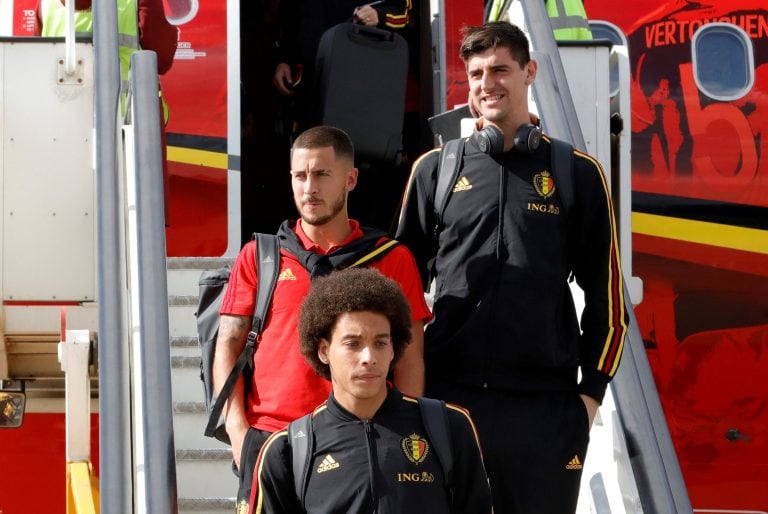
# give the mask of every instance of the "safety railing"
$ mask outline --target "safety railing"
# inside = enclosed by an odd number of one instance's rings
[[[635,316],[630,307],[630,328],[620,366],[611,386],[617,409],[626,440],[628,451],[644,514],[692,514],[692,508],[660,403]],[[534,50],[547,56],[551,64],[550,76],[534,82],[534,92],[548,131],[555,136],[569,141],[578,149],[587,150],[570,90],[565,86],[568,82],[544,3],[537,0],[520,0]],[[625,298],[630,299],[629,291],[625,288]],[[625,169],[627,180],[631,170]]]
[[[158,87],[155,55],[151,52],[136,52],[132,58],[131,85],[132,127],[121,133],[119,110],[120,79],[116,4],[109,0],[93,0],[96,91],[96,100],[97,250],[100,345],[99,373],[100,423],[100,511],[105,514],[145,513],[177,513],[174,445],[171,414],[170,367],[167,291],[165,268],[164,218]],[[129,376],[130,362],[135,373]]]

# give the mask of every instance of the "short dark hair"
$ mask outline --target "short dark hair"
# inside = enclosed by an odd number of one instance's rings
[[[472,56],[493,49],[501,47],[508,49],[511,55],[521,66],[525,66],[531,59],[528,39],[520,28],[507,22],[490,22],[480,26],[467,26],[462,28],[462,40],[460,50],[461,59],[466,63]]]
[[[292,146],[291,155],[295,149],[314,149],[319,148],[332,147],[336,158],[347,158],[354,163],[354,149],[353,144],[347,133],[340,129],[330,126],[317,126],[306,130],[297,137]]]
[[[409,305],[399,285],[376,270],[368,268],[353,268],[334,272],[329,275],[313,280],[309,293],[302,304],[299,320],[299,336],[301,353],[313,369],[322,377],[330,380],[330,367],[319,360],[318,351],[322,338],[331,341],[332,333],[340,315],[355,312],[374,312],[385,316],[389,320],[391,341],[394,349],[394,359],[392,364],[396,363],[411,340],[411,319]]]

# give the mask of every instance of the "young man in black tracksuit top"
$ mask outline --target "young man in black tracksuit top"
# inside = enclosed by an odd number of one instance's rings
[[[434,320],[425,331],[426,395],[467,406],[476,421],[493,493],[495,514],[563,514],[574,512],[591,423],[619,362],[628,323],[611,201],[604,174],[594,157],[573,151],[572,205],[564,203],[558,187],[563,182],[552,172],[551,141],[545,135],[538,145],[515,144],[516,136],[530,135],[528,89],[536,75],[537,63],[530,59],[526,35],[509,23],[490,23],[482,27],[467,27],[461,49],[469,80],[470,101],[480,114],[478,129],[500,130],[498,150],[492,155],[482,151],[478,133],[467,139],[457,181],[452,187],[436,237],[434,203],[439,153],[433,150],[417,161],[407,190],[396,238],[411,248],[424,274],[432,257],[435,286]],[[572,275],[586,293],[580,331],[567,279]]]
[[[408,304],[395,283],[373,269],[349,269],[316,280],[302,307],[299,325],[302,354],[319,374],[332,381],[333,390],[327,402],[313,412],[314,449],[312,453],[303,505],[295,490],[292,462],[292,450],[286,430],[273,434],[264,445],[256,465],[250,505],[253,513],[322,513],[326,514],[491,513],[491,495],[472,421],[464,408],[447,405],[449,431],[454,464],[451,493],[447,488],[444,471],[428,436],[416,400],[387,385],[386,378],[392,365],[402,353],[410,338],[410,318]]]

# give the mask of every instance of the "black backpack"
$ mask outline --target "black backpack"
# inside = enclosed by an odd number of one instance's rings
[[[417,399],[424,425],[428,436],[444,474],[445,479],[444,486],[449,498],[449,503],[453,501],[455,487],[453,451],[446,405],[442,400],[420,397]],[[303,510],[305,506],[306,487],[310,471],[310,466],[314,451],[313,412],[290,423],[288,427],[288,441],[292,450],[292,468],[295,492]]]
[[[244,375],[246,392],[252,381],[253,359],[258,340],[265,323],[278,275],[281,246],[297,256],[301,263],[316,277],[336,269],[366,266],[379,259],[399,245],[398,241],[386,238],[384,232],[373,229],[364,229],[364,236],[341,249],[341,255],[323,256],[304,250],[287,221],[281,227],[278,235],[254,234],[259,277],[252,326],[245,345],[218,396],[213,393],[213,365],[219,325],[219,311],[230,273],[229,267],[202,272],[199,282],[199,296],[197,314],[198,341],[201,348],[200,377],[203,383],[208,420],[204,434],[230,445],[222,414],[223,407],[240,375]]]
[[[205,435],[226,443],[230,443],[221,414],[226,400],[231,393],[235,383],[241,375],[245,375],[246,388],[251,383],[248,379],[252,375],[253,357],[257,339],[262,330],[276,281],[280,258],[280,249],[276,235],[254,234],[256,258],[258,265],[259,278],[252,326],[247,338],[247,342],[217,397],[214,393],[213,384],[213,364],[219,325],[219,311],[230,273],[229,267],[202,272],[199,282],[199,296],[197,314],[198,341],[201,348],[200,377],[203,382],[206,408],[209,418],[205,430]]]

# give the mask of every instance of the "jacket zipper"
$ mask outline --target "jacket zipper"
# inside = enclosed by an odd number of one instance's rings
[[[373,508],[373,514],[378,513],[378,502],[376,494],[374,466],[374,447],[372,429],[371,424],[369,420],[362,420],[366,435],[366,442],[368,454],[368,465],[370,478],[369,482]]]
[[[503,249],[504,209],[506,194],[506,177],[503,160],[499,164],[499,178],[498,211],[496,241],[496,265],[498,273],[497,276],[501,276],[501,271],[503,259],[502,253]],[[486,355],[483,372],[483,389],[489,386],[488,381],[490,374],[490,369],[493,356],[496,350],[495,345],[497,344],[495,338],[486,338]],[[497,289],[496,282],[491,285],[492,293],[486,300],[496,304],[496,294]],[[495,326],[496,308],[490,308],[490,326]]]

